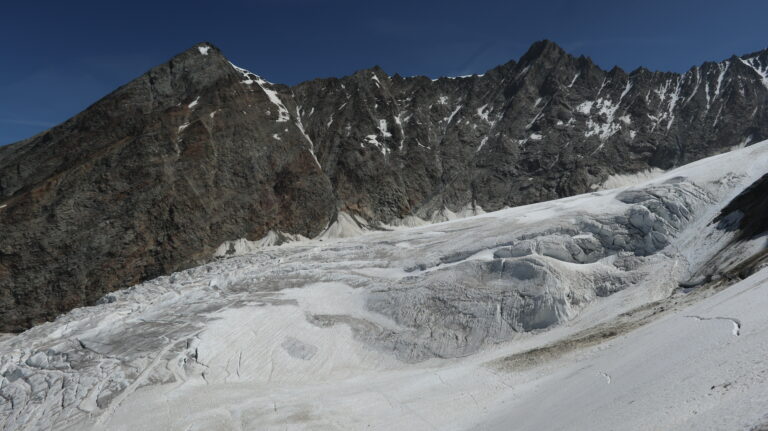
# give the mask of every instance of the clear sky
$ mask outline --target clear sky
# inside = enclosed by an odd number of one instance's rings
[[[695,64],[768,48],[768,2],[764,0],[655,0],[629,1],[613,0],[463,1],[441,0],[378,1],[358,0],[234,0],[204,1],[136,0],[62,1],[12,0],[0,6],[0,146],[34,135],[67,119],[111,91],[198,42],[208,41],[218,46],[230,60],[274,82],[293,84],[316,77],[341,76],[378,64],[389,74],[439,76],[478,73],[522,55],[533,41],[550,38],[572,54],[588,56],[605,69],[617,65],[628,71],[642,65],[654,70],[684,71]]]

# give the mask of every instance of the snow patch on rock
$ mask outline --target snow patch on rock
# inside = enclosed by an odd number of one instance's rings
[[[267,96],[270,102],[276,106],[278,110],[278,115],[277,122],[287,122],[290,118],[289,112],[279,97],[277,91],[270,88],[275,85],[252,73],[245,69],[238,67],[230,62],[230,65],[244,77],[242,83],[249,86],[256,83]]]

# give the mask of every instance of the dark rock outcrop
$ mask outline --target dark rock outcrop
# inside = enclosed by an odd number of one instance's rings
[[[387,223],[408,215],[428,216],[445,208],[455,211],[469,206],[492,210],[587,192],[611,175],[674,166],[768,138],[768,50],[696,67],[684,74],[600,69],[587,58],[570,56],[551,41],[535,43],[521,59],[494,68],[483,75],[441,79],[391,77],[377,67],[342,78],[318,79],[290,87],[272,84],[229,63],[215,47],[201,43],[114,92],[65,123],[28,140],[0,149],[0,331],[17,331],[77,306],[90,304],[109,291],[206,261],[222,242],[244,237],[255,240],[271,230],[313,236],[322,231],[341,209],[375,223]]]
[[[342,208],[379,222],[413,213],[424,216],[443,207],[455,211],[470,204],[493,210],[586,192],[612,174],[635,172],[653,168],[667,169],[730,149],[768,138],[768,51],[697,66],[684,74],[653,72],[641,68],[628,74],[618,68],[603,72],[587,58],[571,56],[550,41],[536,42],[518,62],[510,62],[479,76],[440,79],[389,77],[379,68],[361,71],[342,79],[320,79],[300,84],[293,89],[309,136],[313,140],[318,158],[333,184]]]
[[[762,236],[768,235],[768,174],[763,176],[726,205],[714,220],[719,228],[731,231],[739,231],[735,241],[750,240]]]

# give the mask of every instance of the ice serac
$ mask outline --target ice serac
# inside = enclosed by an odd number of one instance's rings
[[[123,86],[68,121],[26,141],[0,148],[0,272],[0,332],[18,331],[70,309],[92,303],[107,292],[206,261],[224,241],[242,238],[259,239],[272,230],[312,236],[318,234],[336,212],[331,184],[316,164],[309,142],[294,121],[283,121],[295,109],[288,88],[263,81],[251,84],[210,44],[199,44]]]

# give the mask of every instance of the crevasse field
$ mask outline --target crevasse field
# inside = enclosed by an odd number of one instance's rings
[[[77,309],[51,322],[0,340],[0,425],[1,429],[218,430],[264,429],[353,430],[617,430],[692,430],[753,429],[768,421],[768,267],[740,281],[720,275],[766,246],[766,236],[735,242],[737,232],[712,221],[735,196],[768,172],[768,141],[648,177],[643,183],[450,221],[341,238],[355,221],[346,215],[321,238],[273,246],[269,240],[232,256],[107,295],[99,305]]]

